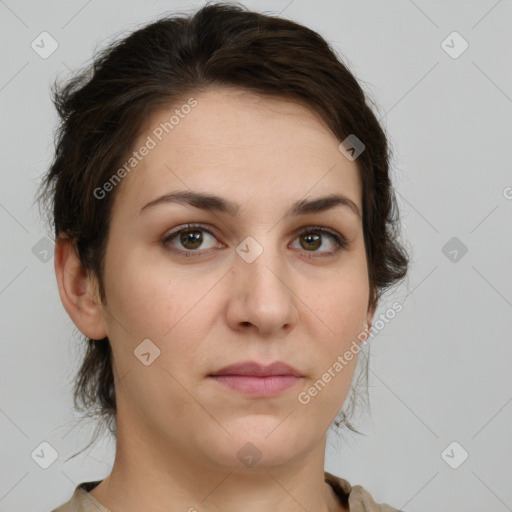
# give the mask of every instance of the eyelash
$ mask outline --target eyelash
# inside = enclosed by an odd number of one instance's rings
[[[338,246],[329,252],[319,253],[323,256],[307,256],[307,258],[332,257],[336,255],[340,250],[348,248],[349,244],[348,240],[335,231],[321,226],[309,226],[297,234],[296,239],[304,235],[313,233],[318,234],[327,235],[333,239]],[[198,224],[187,224],[172,232],[165,236],[162,240],[162,245],[166,247],[168,243],[182,233],[190,231],[203,231],[216,238],[214,234],[208,229],[202,225]],[[172,251],[186,257],[197,257],[210,250],[196,250],[194,251],[171,248]],[[307,253],[311,253],[315,254],[319,251],[304,251]]]

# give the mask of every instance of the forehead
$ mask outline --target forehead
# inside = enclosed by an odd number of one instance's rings
[[[315,196],[338,191],[351,198],[362,211],[359,171],[355,162],[348,160],[338,149],[339,141],[319,116],[306,106],[278,98],[272,98],[233,88],[217,88],[186,97],[182,101],[153,113],[134,146],[134,152],[145,146],[150,147],[131,172],[124,177],[117,201],[140,207],[157,196],[177,189],[213,192],[243,204],[255,201],[278,204],[289,203],[308,195]]]

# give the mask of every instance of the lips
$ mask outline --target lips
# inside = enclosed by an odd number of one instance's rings
[[[242,394],[256,398],[270,398],[296,386],[302,379],[303,375],[295,368],[283,362],[279,361],[266,366],[256,362],[243,362],[227,366],[209,375],[208,377],[223,387]]]
[[[281,361],[275,362],[269,365],[264,365],[256,362],[248,361],[229,365],[209,375],[212,376],[232,376],[236,375],[241,376],[264,377],[275,376],[290,376],[301,377],[303,376],[300,371],[289,365]]]

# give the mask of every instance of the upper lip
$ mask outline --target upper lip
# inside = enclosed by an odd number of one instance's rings
[[[228,375],[234,375],[257,376],[263,377],[268,376],[291,376],[302,377],[302,374],[295,368],[281,361],[274,362],[268,365],[261,364],[257,362],[248,361],[229,365],[211,374],[211,376]]]

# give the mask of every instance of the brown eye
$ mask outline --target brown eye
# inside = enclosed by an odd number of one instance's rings
[[[319,248],[322,244],[322,239],[321,235],[314,233],[309,233],[301,236],[301,244],[304,249],[309,250],[315,250]]]
[[[196,249],[200,247],[203,242],[203,237],[200,230],[196,230],[192,231],[182,231],[179,235],[180,243],[187,249]]]
[[[332,256],[340,250],[348,247],[348,241],[338,233],[329,229],[320,227],[310,227],[299,233],[298,237],[301,249],[311,253],[318,253],[319,256]],[[318,250],[321,248],[325,250]]]
[[[200,225],[186,225],[173,231],[164,237],[162,244],[174,252],[184,256],[200,256],[207,252],[213,248],[223,248],[226,246],[218,241],[211,231]],[[299,240],[300,247],[291,247],[310,253],[309,257],[326,257],[333,256],[340,250],[349,246],[348,241],[341,235],[335,231],[325,228],[316,226],[305,229],[297,235],[296,240]]]
[[[210,249],[216,247],[222,247],[222,244],[215,238],[211,232],[202,226],[187,225],[178,229],[165,236],[161,243],[177,252],[189,256],[196,255],[198,256],[202,253],[206,252]]]

